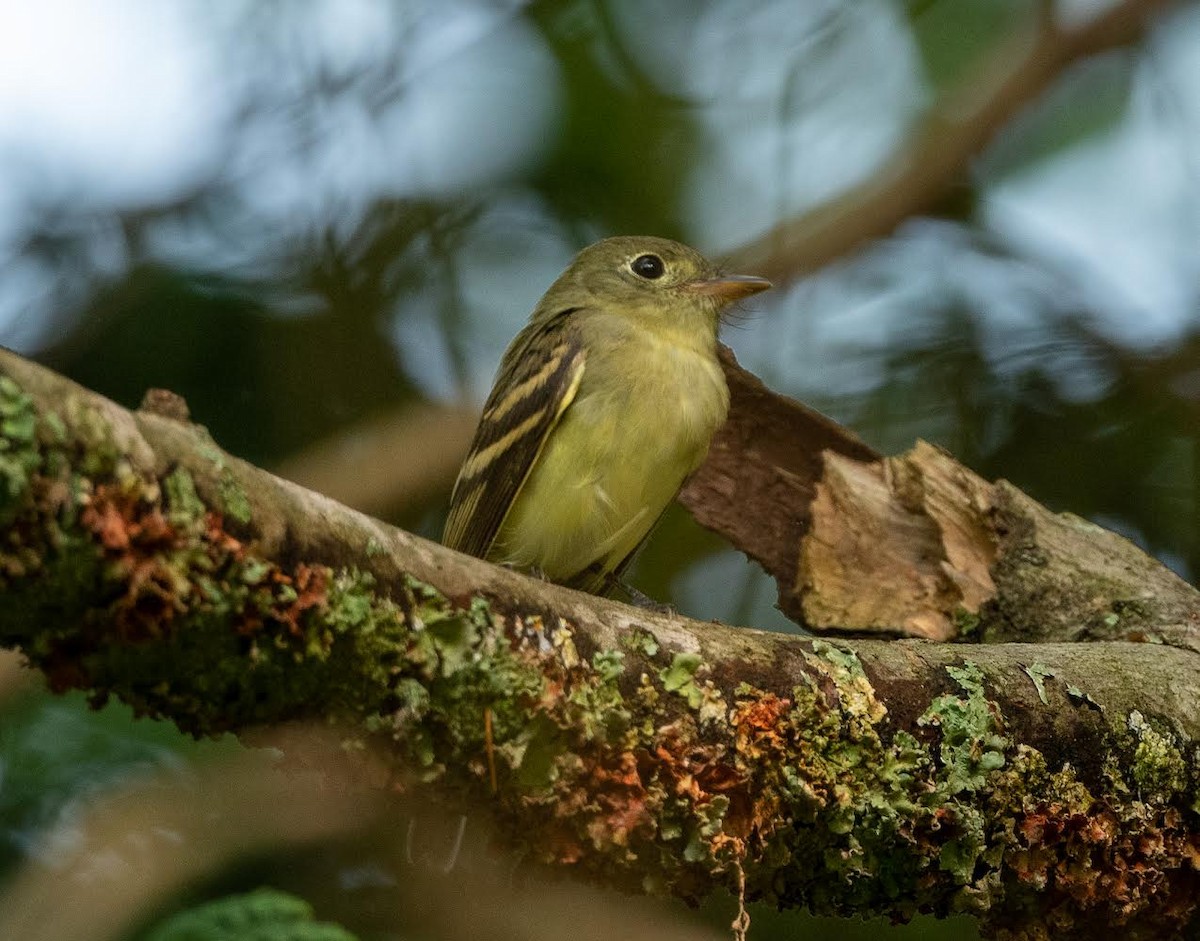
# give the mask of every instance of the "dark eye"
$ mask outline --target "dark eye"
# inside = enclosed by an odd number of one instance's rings
[[[659,256],[652,254],[644,254],[634,259],[630,264],[631,270],[640,277],[652,280],[661,277],[665,271],[664,263]]]

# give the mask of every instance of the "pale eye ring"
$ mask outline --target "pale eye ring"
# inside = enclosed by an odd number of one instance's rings
[[[655,254],[644,254],[637,257],[630,262],[630,270],[638,276],[648,280],[654,280],[662,277],[665,272],[665,266],[663,260]]]

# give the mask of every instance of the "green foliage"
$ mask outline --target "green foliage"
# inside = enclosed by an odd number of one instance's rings
[[[313,906],[291,895],[271,888],[262,888],[252,892],[220,899],[172,916],[147,933],[143,941],[356,941],[356,937],[338,925],[313,921]]]
[[[184,395],[194,419],[208,426],[221,444],[237,455],[256,462],[271,460],[339,427],[351,418],[406,399],[412,390],[370,322],[366,330],[349,324],[366,311],[334,308],[317,317],[286,318],[269,286],[239,283],[235,272],[202,274],[155,265],[132,266],[117,283],[97,284],[79,312],[80,323],[87,325],[86,343],[62,342],[41,353],[40,361],[128,407],[135,407],[149,387],[166,388]]]
[[[1002,140],[993,147],[981,163],[980,170],[990,177],[1000,179],[1026,172],[1032,172],[1049,160],[1063,157],[1071,148],[1093,142],[1116,130],[1127,117],[1136,61],[1121,51],[1104,58],[1086,62],[1069,74],[1043,98],[1015,120]]]
[[[134,719],[130,708],[116,703],[96,712],[88,708],[83,694],[73,693],[59,698],[40,693],[6,705],[0,739],[0,762],[4,785],[0,790],[0,872],[16,865],[29,851],[52,852],[43,842],[51,828],[61,823],[67,808],[118,787],[123,782],[155,772],[188,775],[188,766],[241,747],[232,738],[198,743],[176,730],[170,723]]]
[[[539,172],[536,185],[569,214],[611,233],[680,235],[678,209],[687,178],[676,169],[692,160],[697,132],[685,103],[663,94],[643,72],[620,30],[614,4],[556,0],[531,6],[531,18],[560,65],[564,103],[557,147]],[[611,198],[615,190],[622,194],[620,199]]]
[[[1028,20],[1030,3],[1007,0],[909,0],[910,18],[929,82],[938,90],[952,89],[972,77],[971,70],[996,51],[1013,32]]]

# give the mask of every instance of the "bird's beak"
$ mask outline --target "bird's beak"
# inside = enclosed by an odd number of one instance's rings
[[[735,301],[771,288],[773,284],[768,280],[757,276],[729,275],[710,279],[700,279],[688,282],[681,286],[690,292],[712,297],[725,302]]]

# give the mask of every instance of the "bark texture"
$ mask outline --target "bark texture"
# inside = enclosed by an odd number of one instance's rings
[[[722,350],[732,401],[729,419],[715,441],[707,460],[680,497],[700,522],[723,535],[775,576],[781,610],[796,622],[818,632],[994,642],[1110,640],[1163,643],[1200,651],[1200,593],[1124,538],[1073,515],[1053,513],[1005,481],[987,482],[940,450],[921,441],[905,455],[883,458],[850,432],[803,405],[771,392]]]
[[[941,534],[943,583],[929,594],[1019,605],[986,625],[1020,624],[1030,637],[1064,636],[1095,608],[1086,636],[1104,636],[1112,604],[1087,586],[1061,610],[1034,577],[1069,561],[1090,574],[1090,557],[1045,548],[1083,528],[1097,545],[1105,582],[1121,577],[1171,599],[1141,610],[1139,640],[958,646],[910,640],[829,642],[659,616],[536,581],[465,557],[383,524],[230,457],[176,408],[131,413],[13,354],[0,355],[0,643],[21,648],[56,688],[81,687],[204,734],[300,718],[326,718],[388,758],[390,787],[423,788],[491,808],[502,834],[536,858],[620,886],[693,898],[744,882],[746,895],[829,914],[974,912],[995,937],[1083,937],[1118,928],[1128,937],[1181,937],[1195,930],[1200,850],[1197,809],[1200,672],[1190,641],[1171,645],[1195,625],[1196,593],[1158,574],[1149,560],[1132,569],[1104,565],[1115,538],[1036,508],[1012,489],[941,470],[945,456],[919,448],[908,460],[957,515],[921,510]],[[840,516],[818,506],[823,499],[847,501],[860,485],[885,519],[922,502],[870,453],[823,458],[811,484],[814,508],[797,532],[836,532]],[[779,453],[764,444],[760,466],[790,485]],[[1001,591],[1007,578],[1031,585],[1026,593]],[[1043,562],[1003,541],[1044,551]],[[1034,523],[999,527],[1009,517]]]

